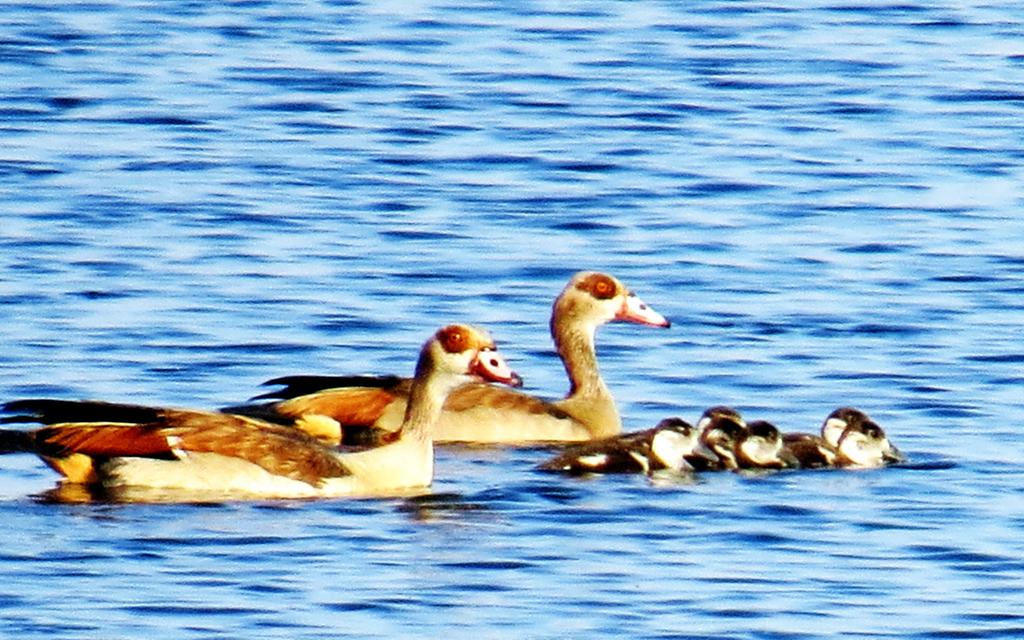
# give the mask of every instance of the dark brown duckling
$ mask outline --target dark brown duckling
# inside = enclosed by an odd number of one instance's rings
[[[807,433],[788,433],[783,438],[785,448],[801,468],[846,467],[873,467],[905,460],[903,456],[888,440],[883,430],[862,411],[852,407],[840,407],[831,412],[822,423],[820,436]]]
[[[735,453],[735,444],[744,435],[746,428],[746,423],[737,411],[727,406],[717,406],[706,409],[697,425],[701,432],[701,441],[707,449],[714,453],[717,460],[691,461],[691,465],[698,470],[730,470],[740,468]]]
[[[797,466],[798,462],[784,448],[782,435],[776,426],[769,422],[762,420],[757,420],[747,423],[745,430],[734,445],[736,461],[739,467],[745,469],[783,469]]]
[[[783,448],[795,462],[795,466],[802,468],[824,468],[836,466],[838,459],[838,454],[834,446],[830,445],[823,437],[808,433],[788,433],[783,435]]]
[[[678,418],[665,418],[652,428],[568,447],[560,454],[538,466],[539,470],[565,472],[573,474],[596,473],[641,473],[648,474],[658,470],[669,469],[678,472],[693,471],[686,458],[700,448],[700,433],[692,425]]]
[[[887,464],[905,461],[905,456],[895,447],[891,444],[882,428],[870,419],[854,421],[844,430],[840,437],[836,448],[839,457],[838,466],[850,467],[869,468],[884,466]]]

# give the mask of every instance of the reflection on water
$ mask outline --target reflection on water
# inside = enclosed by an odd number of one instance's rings
[[[285,374],[409,373],[423,335],[450,321],[487,325],[535,394],[560,397],[567,385],[546,333],[551,299],[581,267],[612,271],[674,322],[658,334],[612,324],[599,332],[600,365],[630,430],[649,427],[670,414],[693,420],[707,407],[725,403],[787,431],[815,431],[832,407],[852,404],[869,412],[911,461],[881,470],[565,478],[533,471],[550,449],[439,449],[436,484],[429,495],[386,499],[122,504],[64,486],[36,459],[18,454],[0,459],[0,516],[9,522],[0,559],[0,628],[12,637],[289,637],[556,637],[615,634],[654,637],[1016,637],[1021,635],[1021,451],[1022,189],[1021,7],[1004,1],[981,6],[722,3],[492,6],[328,3],[297,5],[271,1],[215,6],[182,3],[11,5],[0,15],[0,135],[0,328],[0,400],[43,396],[200,407],[229,406],[259,392],[258,382]]]

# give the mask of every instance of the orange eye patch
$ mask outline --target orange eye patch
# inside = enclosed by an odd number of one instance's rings
[[[609,277],[603,274],[593,274],[579,283],[578,287],[598,299],[604,300],[612,298],[618,293],[618,287],[616,282]]]
[[[468,328],[460,325],[450,325],[440,330],[437,335],[439,341],[446,352],[451,353],[460,353],[468,349],[473,341]]]

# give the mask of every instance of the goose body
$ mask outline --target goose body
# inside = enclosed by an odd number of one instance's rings
[[[612,321],[625,321],[660,327],[670,327],[669,321],[645,304],[614,276],[595,272],[581,272],[574,275],[552,305],[550,332],[569,379],[569,392],[562,400],[550,401],[518,391],[485,384],[467,384],[450,395],[432,433],[436,442],[509,443],[564,442],[593,440],[618,435],[623,427],[612,395],[600,375],[596,357],[595,338],[597,328]],[[331,443],[375,442],[399,427],[408,398],[410,380],[392,376],[373,377],[290,376],[267,381],[284,387],[257,398],[274,400],[269,403],[226,408],[224,411],[249,415],[298,427]]]
[[[5,422],[38,422],[46,425],[32,431],[0,430],[0,451],[34,451],[69,482],[113,488],[131,488],[225,494],[236,496],[296,498],[377,495],[430,486],[433,475],[433,447],[431,431],[449,392],[469,380],[482,379],[513,385],[522,384],[497,351],[487,333],[465,325],[451,325],[438,331],[421,349],[403,422],[388,443],[361,451],[337,451],[301,430],[244,416],[213,412],[106,403],[51,400],[23,400],[4,404]]]

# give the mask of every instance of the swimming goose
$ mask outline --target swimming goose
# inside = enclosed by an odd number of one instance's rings
[[[688,423],[678,418],[667,418],[662,420],[654,428],[571,446],[558,455],[538,466],[540,470],[565,472],[574,474],[593,473],[641,473],[648,474],[658,470],[668,469],[677,472],[694,470],[686,458],[697,455],[712,455],[708,452],[704,454],[699,431]]]
[[[385,445],[357,452],[334,450],[298,429],[231,414],[104,403],[49,400],[22,400],[3,404],[2,411],[17,414],[1,419],[5,422],[38,422],[47,425],[32,431],[0,430],[0,451],[34,451],[69,482],[95,484],[106,488],[133,487],[162,490],[224,493],[236,496],[296,498],[387,494],[431,485],[433,473],[432,428],[449,392],[469,380],[484,379],[516,386],[522,383],[497,351],[487,332],[464,325],[451,325],[441,329],[422,346],[402,426]]]
[[[553,304],[549,330],[569,378],[570,390],[562,400],[549,401],[521,392],[484,384],[469,384],[452,393],[432,433],[436,442],[511,443],[586,441],[620,434],[621,420],[612,394],[600,376],[595,349],[595,333],[600,326],[613,321],[625,321],[658,327],[670,327],[670,322],[643,302],[614,276],[590,271],[575,274]],[[372,377],[288,376],[264,383],[285,385],[283,389],[256,397],[279,400],[268,404],[231,407],[223,410],[296,426],[329,442],[353,443],[366,436],[371,443],[399,426],[408,397],[410,381],[396,376]]]

